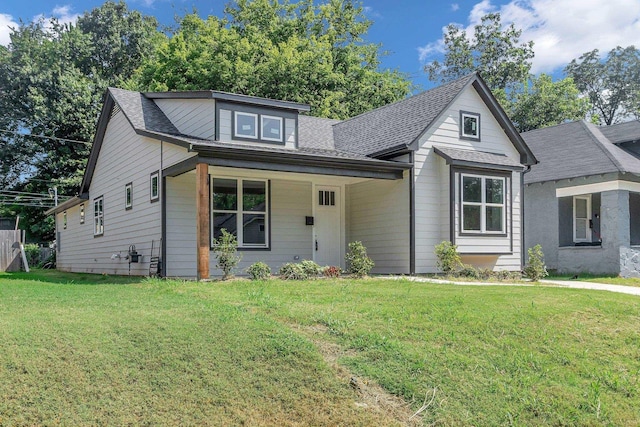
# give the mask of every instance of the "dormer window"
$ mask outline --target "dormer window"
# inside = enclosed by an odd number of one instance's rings
[[[469,139],[479,141],[480,139],[480,114],[462,111],[460,113],[460,139]]]
[[[234,133],[236,137],[255,139],[259,138],[258,137],[258,132],[257,128],[258,120],[258,116],[257,114],[235,111],[235,128]]]
[[[279,117],[265,115],[261,115],[261,139],[271,141],[282,142],[283,129],[283,119]]]

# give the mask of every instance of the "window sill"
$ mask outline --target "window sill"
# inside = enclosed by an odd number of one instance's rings
[[[461,232],[458,236],[465,237],[506,237],[509,235],[506,233],[492,233],[472,232]]]
[[[600,244],[594,244],[592,245],[577,245],[561,246],[557,249],[562,250],[598,250],[602,249],[602,245]]]
[[[271,248],[267,247],[239,247],[238,246],[237,251],[241,252],[246,251],[271,251]],[[215,248],[214,247],[210,247],[210,251],[214,252],[215,250]]]

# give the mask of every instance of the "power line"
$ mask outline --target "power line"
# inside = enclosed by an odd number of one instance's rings
[[[8,133],[16,135],[30,137],[34,138],[47,139],[65,142],[80,143],[88,146],[92,146],[91,142],[76,140],[64,138],[60,138],[52,136],[38,135],[21,133],[21,132],[4,129],[0,129],[0,132]]]

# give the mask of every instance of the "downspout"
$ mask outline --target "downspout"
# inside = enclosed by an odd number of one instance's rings
[[[163,172],[163,142],[161,139],[160,144],[161,151],[160,149],[160,178],[161,176],[160,183],[161,187],[160,191],[161,197],[161,242],[160,240],[161,248],[161,255],[160,259],[161,267],[160,275],[163,277],[166,277],[166,230],[166,209],[167,205],[166,198],[166,178]]]
[[[415,173],[414,160],[415,152],[411,151],[409,154],[409,159],[411,166],[409,176],[410,180],[409,185],[410,196],[409,194],[410,212],[409,218],[410,222],[409,226],[410,242],[410,259],[409,272],[412,277],[416,274],[415,237]]]
[[[524,182],[524,178],[525,174],[531,170],[531,165],[527,165],[525,170],[521,174],[520,186],[521,204],[521,209],[520,213],[521,217],[521,271],[525,265],[525,220],[524,197],[525,199],[524,193],[524,189],[525,185]]]

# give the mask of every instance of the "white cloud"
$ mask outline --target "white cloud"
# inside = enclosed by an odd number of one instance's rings
[[[455,3],[451,4],[451,10],[454,12],[458,10],[459,10],[460,7],[458,3]]]
[[[499,6],[493,5],[490,0],[483,0],[472,8],[464,27],[468,35],[472,34],[474,25],[478,24],[484,14],[495,11],[500,12],[504,25],[512,23],[522,31],[521,41],[534,40],[535,56],[532,69],[533,73],[550,72],[563,68],[568,62],[584,53],[598,48],[603,56],[618,45],[625,47],[631,45],[640,46],[640,2],[636,0],[514,0]],[[439,51],[429,48],[443,42],[438,40],[418,49],[421,61],[425,61]]]
[[[10,42],[10,38],[9,36],[11,31],[10,27],[18,27],[19,24],[12,19],[14,18],[10,15],[0,13],[0,45],[7,46]]]
[[[71,13],[72,7],[68,5],[63,6],[56,6],[52,12],[52,16],[57,18],[59,22],[64,24],[67,23],[73,23],[79,18],[80,14]]]

